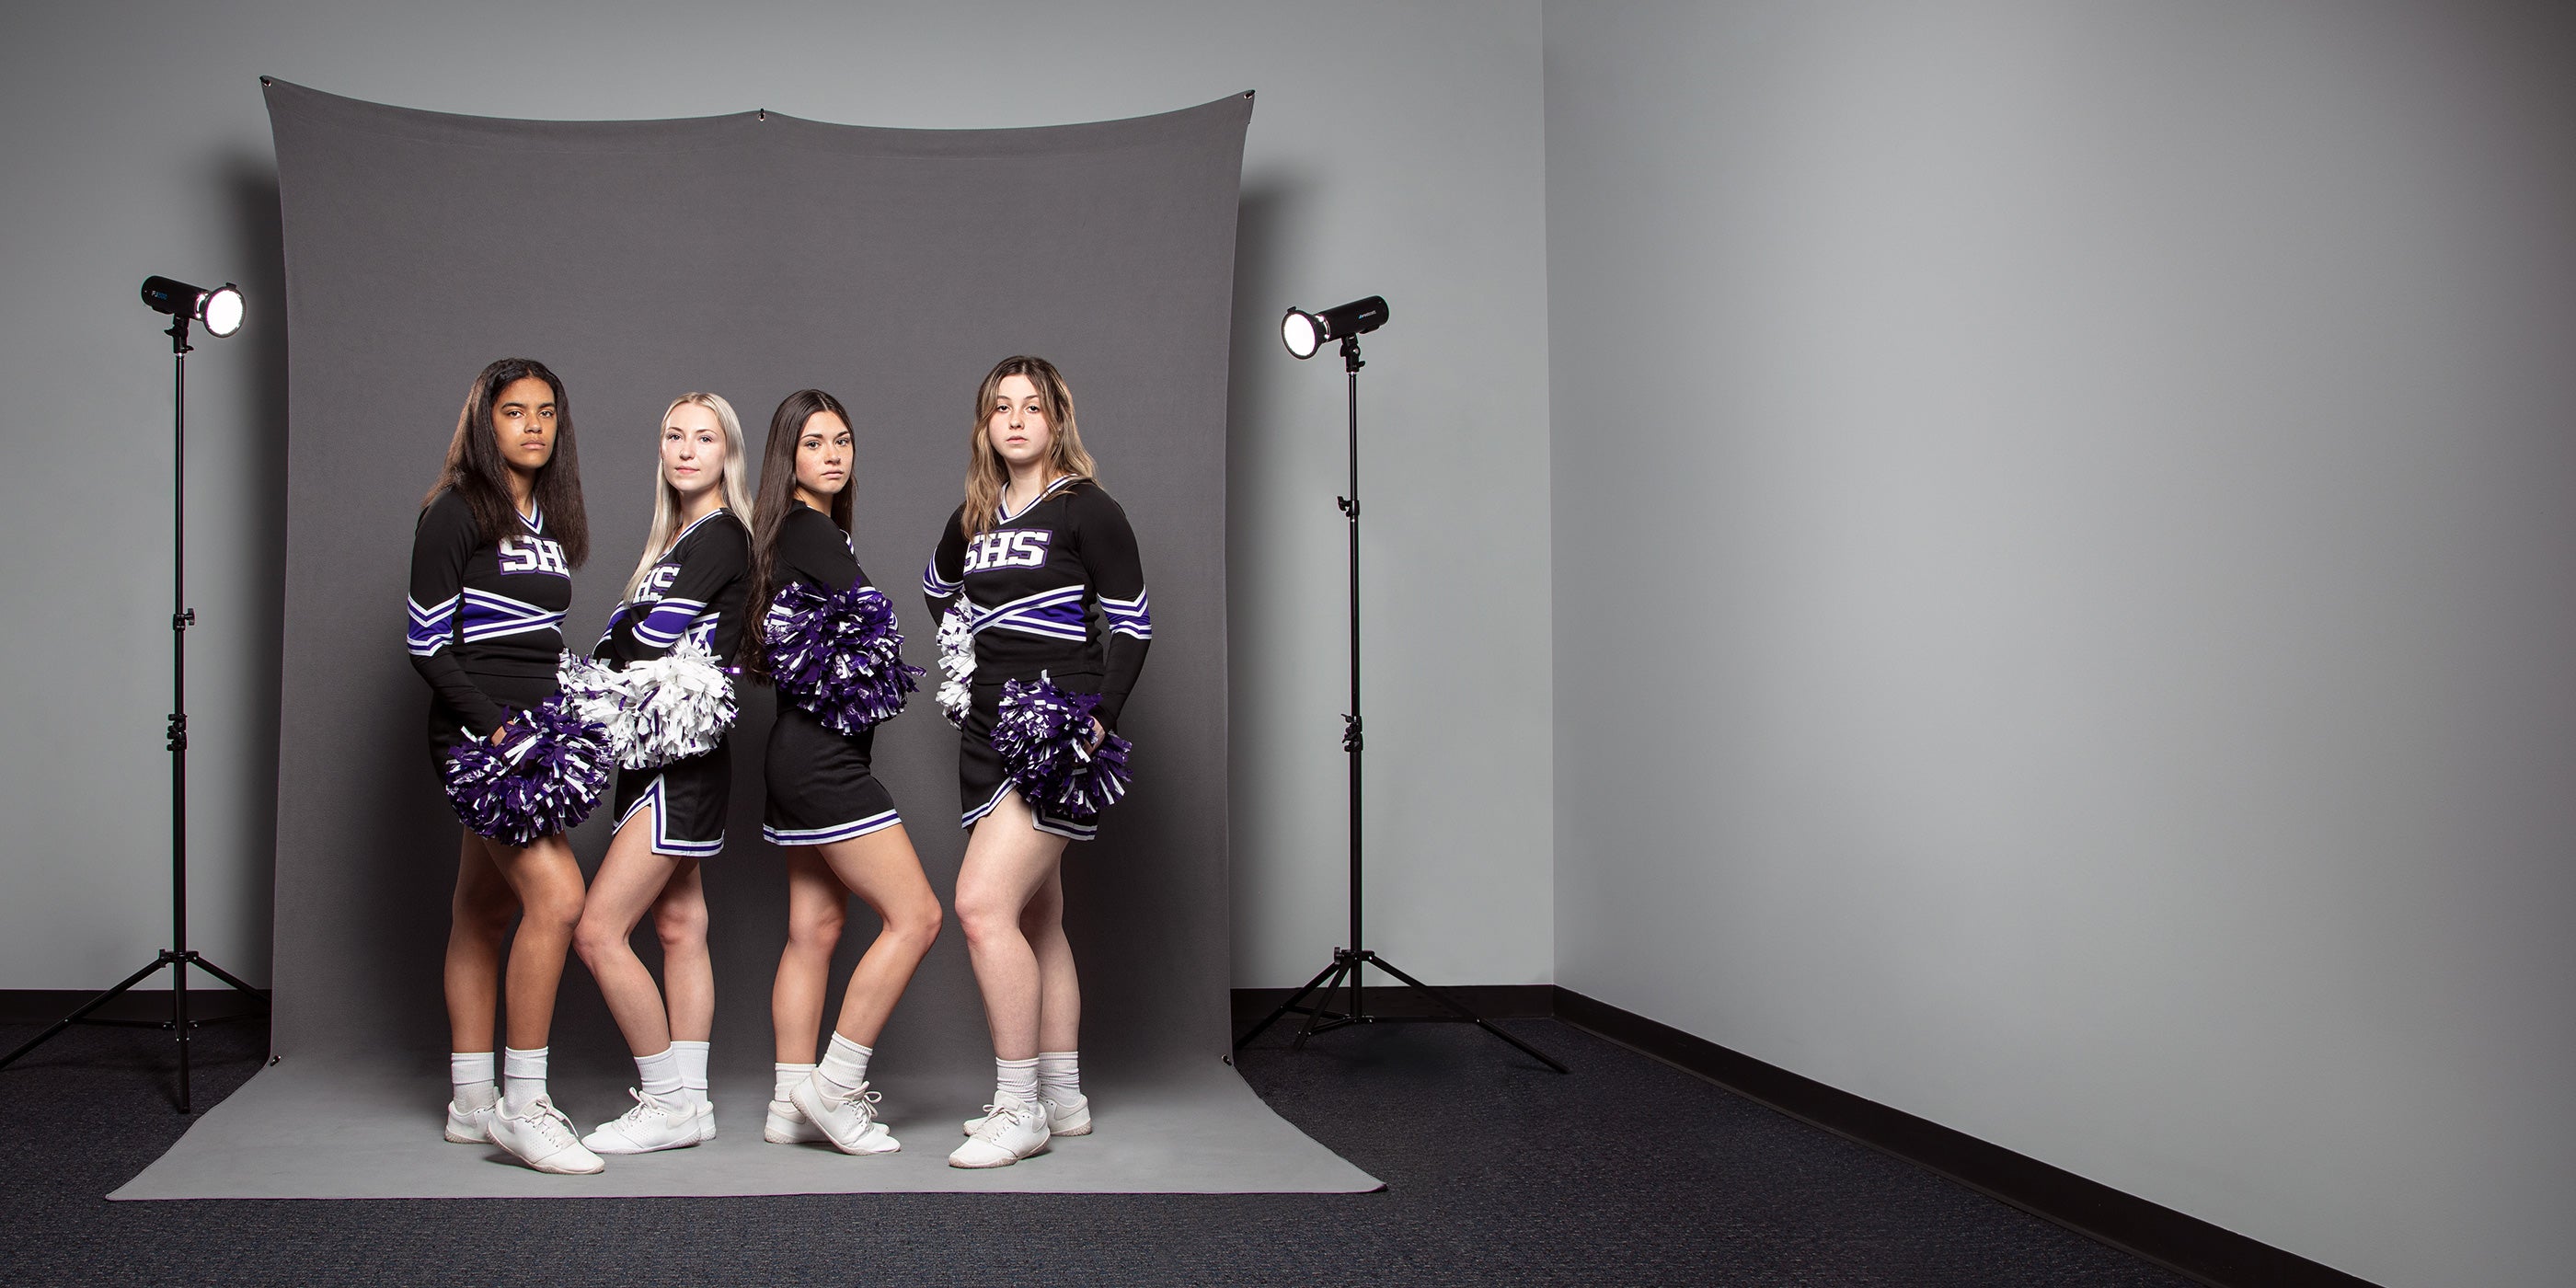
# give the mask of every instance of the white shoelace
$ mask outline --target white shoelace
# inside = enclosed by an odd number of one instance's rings
[[[634,1088],[630,1088],[630,1095],[638,1102],[619,1117],[619,1123],[632,1122],[639,1125],[648,1118],[668,1118],[674,1115],[673,1107]]]
[[[530,1107],[536,1111],[532,1118],[518,1118],[513,1121],[533,1123],[536,1131],[552,1146],[559,1148],[572,1144],[575,1139],[569,1119],[545,1098],[539,1098]]]
[[[998,1135],[1009,1127],[1014,1116],[1025,1117],[1041,1112],[1036,1105],[1014,1101],[1007,1105],[991,1104],[984,1105],[985,1115],[973,1138],[990,1143],[998,1143]]]
[[[845,1093],[834,1094],[829,1101],[831,1105],[853,1110],[858,1114],[862,1132],[877,1121],[876,1105],[881,1099],[881,1094],[868,1088],[868,1084],[863,1082],[859,1087]]]

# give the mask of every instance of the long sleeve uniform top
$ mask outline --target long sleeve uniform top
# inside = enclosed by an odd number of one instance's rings
[[[1099,676],[1099,720],[1113,730],[1143,666],[1152,636],[1146,586],[1135,536],[1123,510],[1103,489],[1085,478],[1060,479],[1017,514],[1000,509],[995,527],[970,541],[961,530],[962,506],[949,518],[923,581],[933,615],[942,614],[961,593],[972,607],[977,684],[1035,678],[1042,670],[1056,677]]]
[[[551,676],[563,647],[560,626],[571,601],[570,570],[561,544],[548,534],[541,510],[518,516],[519,529],[496,542],[485,541],[469,504],[451,488],[436,495],[418,517],[410,571],[406,644],[413,666],[470,733],[486,737],[510,715],[475,682],[474,675]]]
[[[826,515],[800,502],[794,503],[779,529],[775,554],[775,584],[803,583],[836,595],[868,580],[856,557],[851,538]]]
[[[695,639],[721,663],[729,662],[740,642],[750,566],[750,536],[741,522],[727,510],[716,510],[685,527],[645,577],[632,599],[614,610],[592,656],[619,668],[670,653],[684,639]]]

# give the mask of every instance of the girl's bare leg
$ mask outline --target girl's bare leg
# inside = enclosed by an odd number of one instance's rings
[[[653,977],[634,952],[628,937],[674,878],[677,859],[652,852],[650,809],[637,811],[616,833],[598,872],[574,935],[574,945],[593,975],[631,1051],[638,1056],[654,1055],[669,1049],[672,1035],[668,1011]]]
[[[943,914],[903,826],[897,825],[857,838],[816,847],[838,882],[865,901],[880,916],[883,927],[852,972],[835,1028],[836,1033],[862,1046],[872,1046],[939,931]]]
[[[522,848],[482,839],[489,860],[514,893],[523,915],[510,944],[504,980],[506,1039],[508,1047],[530,1051],[547,1046],[559,983],[575,926],[584,914],[585,894],[581,871],[566,838],[556,833]]]
[[[699,860],[685,857],[677,860],[675,870],[651,909],[663,954],[663,987],[667,1004],[668,1030],[674,1040],[706,1042],[711,1037],[715,992],[708,935],[709,918]]]
[[[1054,876],[1067,840],[1035,829],[1030,812],[1013,790],[973,828],[959,874],[955,904],[987,1015],[997,1059],[1032,1060],[1039,1050],[1042,986],[1040,960],[1022,926],[1023,915]]]

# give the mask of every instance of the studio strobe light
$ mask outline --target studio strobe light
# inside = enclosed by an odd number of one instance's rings
[[[1349,495],[1337,499],[1348,531],[1350,709],[1344,716],[1343,748],[1348,755],[1348,948],[1336,948],[1329,965],[1233,1044],[1238,1051],[1287,1014],[1306,1016],[1293,1045],[1301,1046],[1314,1034],[1340,1027],[1403,1020],[1440,1020],[1472,1023],[1562,1074],[1566,1066],[1484,1019],[1465,1005],[1400,970],[1363,944],[1362,757],[1364,748],[1360,679],[1358,399],[1358,374],[1363,366],[1358,337],[1382,326],[1390,315],[1384,298],[1371,295],[1318,313],[1292,308],[1282,318],[1283,345],[1298,359],[1311,358],[1327,341],[1338,341],[1348,381]],[[1370,1014],[1365,1007],[1362,968],[1376,967],[1443,1009],[1444,1014],[1391,1016]],[[1343,1010],[1330,1010],[1335,992],[1347,987]]]
[[[1283,318],[1281,330],[1284,345],[1292,355],[1302,360],[1314,356],[1325,342],[1339,340],[1355,352],[1355,337],[1375,330],[1389,319],[1388,307],[1382,297],[1371,296],[1316,313],[1290,308]]]
[[[174,367],[173,539],[174,561],[172,632],[173,702],[166,732],[166,748],[171,754],[172,947],[161,950],[155,959],[0,1059],[3,1068],[79,1022],[153,1028],[171,1031],[178,1045],[177,1109],[184,1114],[191,1109],[189,1044],[196,1027],[244,1015],[192,1020],[189,1013],[188,972],[192,966],[262,1003],[257,989],[190,949],[187,921],[186,810],[186,755],[188,732],[185,698],[184,633],[197,620],[185,600],[184,450],[185,366],[191,323],[202,323],[210,334],[223,338],[238,332],[246,317],[243,295],[232,283],[210,290],[156,275],[144,281],[140,296],[150,308],[169,317]],[[171,1015],[167,1021],[96,1018],[92,1013],[167,967],[172,972]]]
[[[142,300],[155,311],[180,319],[190,319],[204,323],[208,332],[217,337],[229,337],[239,330],[245,316],[245,300],[236,285],[229,283],[210,290],[165,277],[155,276],[146,279],[141,288]]]

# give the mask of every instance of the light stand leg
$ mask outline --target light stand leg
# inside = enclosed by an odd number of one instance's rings
[[[1367,956],[1369,961],[1415,991],[1431,999],[1451,1012],[1449,1019],[1471,1023],[1563,1074],[1571,1072],[1566,1066],[1485,1019],[1468,1007],[1445,994],[1413,978],[1371,951]],[[1435,1019],[1443,1017],[1419,1017]]]
[[[1305,1011],[1307,1018],[1290,1046],[1299,1050],[1315,1034],[1346,1025],[1366,1022],[1364,1017],[1356,1010],[1346,1013],[1334,1013],[1324,1008],[1323,998],[1327,998],[1345,975],[1353,973],[1355,965],[1344,952],[1337,950],[1335,965],[1328,969],[1334,981],[1327,984],[1316,1006]]]
[[[1281,1018],[1291,1013],[1306,1014],[1299,1004],[1325,984],[1327,977],[1336,975],[1339,969],[1338,959],[1336,964],[1327,966],[1270,1013],[1234,1044],[1238,1050],[1256,1038]]]
[[[163,961],[156,960],[138,970],[118,984],[98,994],[39,1034],[0,1059],[0,1068],[4,1068],[72,1026],[85,1020],[95,1010],[128,991],[165,965]]]

